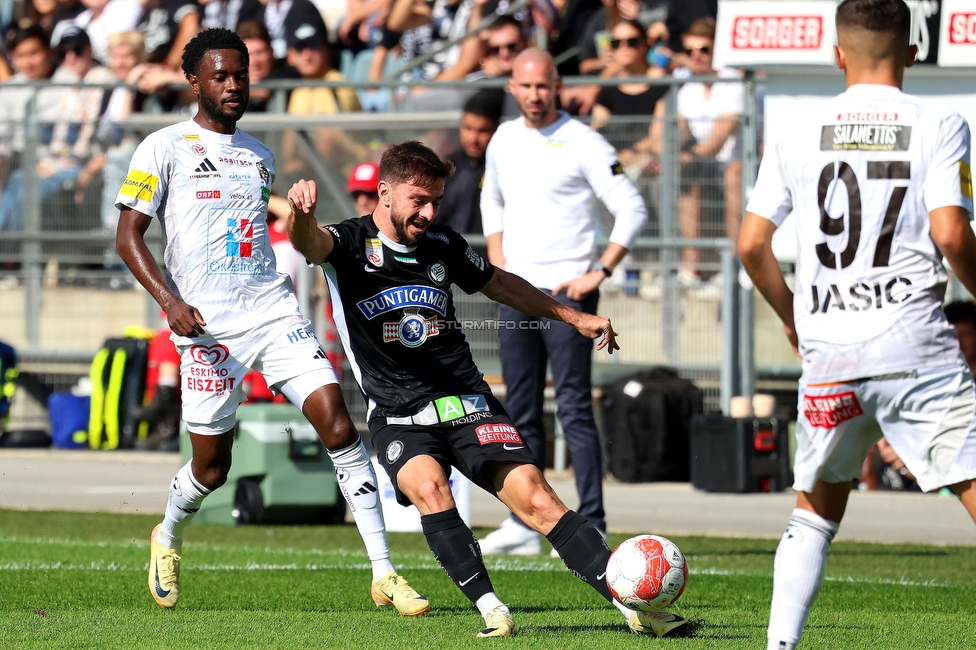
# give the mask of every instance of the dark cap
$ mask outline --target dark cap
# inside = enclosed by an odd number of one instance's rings
[[[58,52],[64,52],[81,47],[91,45],[90,39],[86,31],[77,25],[71,25],[62,30],[56,41],[52,43],[52,47],[56,48]]]
[[[302,2],[296,0],[289,11],[284,22],[284,27],[286,35],[286,43],[289,48],[314,47],[325,47],[329,45],[326,27],[321,15],[315,5],[309,0]]]

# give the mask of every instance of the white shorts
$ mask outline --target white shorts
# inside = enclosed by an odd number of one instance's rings
[[[208,333],[193,339],[178,338],[177,345],[181,358],[182,410],[190,432],[212,436],[224,432],[236,425],[235,412],[245,398],[242,382],[249,369],[254,369],[264,376],[269,387],[278,392],[286,382],[292,389],[288,397],[302,402],[315,389],[338,381],[331,365],[310,326],[310,322],[300,315],[272,320],[247,330],[220,336],[219,341]]]
[[[830,483],[846,482],[860,476],[862,463],[873,445],[883,434],[925,492],[976,477],[976,397],[972,375],[960,356],[960,364],[919,370],[915,372],[848,382],[807,385],[801,377],[798,407],[797,446],[794,464],[794,489],[811,493],[818,479]]]

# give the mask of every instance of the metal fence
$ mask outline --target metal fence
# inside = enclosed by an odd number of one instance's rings
[[[621,334],[622,351],[597,369],[604,380],[641,366],[667,364],[702,386],[709,408],[726,407],[732,394],[751,394],[754,385],[753,292],[740,287],[738,266],[729,236],[734,236],[758,163],[759,143],[754,83],[747,77],[745,107],[735,133],[740,151],[725,160],[687,155],[696,128],[678,115],[676,92],[665,94],[665,116],[659,125],[649,116],[613,117],[599,130],[619,151],[626,171],[648,204],[649,218],[630,256],[602,290],[600,311],[610,316]],[[0,231],[0,337],[20,348],[24,359],[37,365],[84,361],[108,338],[132,323],[154,328],[159,322],[157,305],[132,279],[114,253],[113,202],[135,144],[148,133],[189,115],[135,113],[115,128],[116,138],[105,147],[106,161],[103,173],[83,188],[69,181],[42,194],[37,152],[43,150],[46,127],[30,109],[23,125],[0,124],[0,130],[22,126],[26,145],[12,160],[23,178],[22,228]],[[444,156],[457,146],[458,107],[477,84],[440,84],[423,97],[397,84],[378,84],[392,97],[393,112],[325,115],[247,114],[240,125],[275,149],[279,166],[275,191],[282,195],[297,177],[315,177],[323,191],[318,215],[325,222],[356,216],[343,188],[352,164],[377,157],[387,143],[419,138]],[[498,365],[496,332],[485,329],[465,332],[477,360],[490,374]],[[321,335],[328,325],[312,291],[312,271],[304,268],[299,283],[300,302]],[[457,291],[459,318],[475,320],[494,318],[496,307],[480,294],[469,296]],[[270,106],[282,110],[285,94],[297,82],[278,82]],[[154,224],[148,234],[151,250],[161,259],[159,228]],[[599,221],[604,242],[612,227],[612,219],[604,210]],[[567,86],[593,84],[594,79],[567,79]],[[689,80],[654,80],[676,88]],[[599,80],[597,84],[615,84],[621,80]],[[417,112],[423,106],[441,110]],[[337,87],[332,81],[317,85]]]

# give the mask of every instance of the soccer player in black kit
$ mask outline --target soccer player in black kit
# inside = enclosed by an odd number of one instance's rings
[[[287,194],[292,208],[287,230],[293,245],[312,263],[321,264],[329,282],[337,327],[355,376],[368,400],[367,417],[373,444],[402,504],[418,506],[426,542],[450,578],[476,606],[486,621],[479,637],[512,636],[519,630],[509,610],[494,592],[475,537],[459,516],[448,482],[451,465],[506,504],[526,524],[546,536],[571,571],[621,610],[634,632],[663,636],[683,627],[686,619],[666,612],[633,612],[612,599],[604,578],[610,551],[599,531],[578,513],[569,510],[552,490],[517,431],[476,367],[456,316],[450,285],[455,284],[468,293],[478,292],[522,312],[566,322],[591,339],[603,337],[596,349],[618,350],[609,318],[582,313],[559,303],[518,277],[492,266],[450,228],[431,225],[453,167],[419,142],[411,141],[389,147],[381,158],[379,173],[379,204],[372,214],[320,228],[315,219],[317,192],[314,181],[298,181]]]

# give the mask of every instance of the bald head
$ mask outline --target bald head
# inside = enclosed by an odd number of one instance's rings
[[[553,59],[549,53],[537,48],[530,48],[523,51],[515,58],[512,74],[509,80],[509,89],[517,103],[527,126],[534,128],[541,128],[556,121],[559,116],[556,106],[556,101],[561,85]]]
[[[513,67],[513,76],[523,75],[530,70],[539,71],[554,82],[558,77],[555,63],[553,58],[548,52],[535,47],[524,49],[515,59]]]

